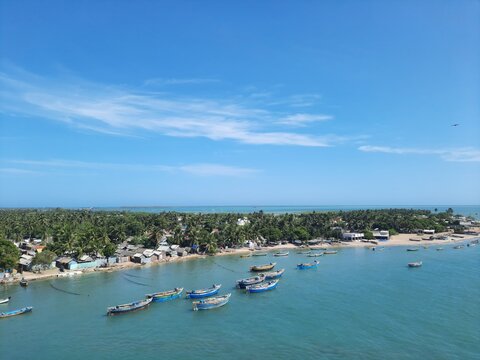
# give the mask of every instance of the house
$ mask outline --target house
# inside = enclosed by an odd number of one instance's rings
[[[245,218],[241,218],[237,219],[237,226],[244,226],[250,223],[250,219],[249,221],[248,218],[244,217]]]
[[[435,230],[433,229],[424,229],[423,232],[425,234],[429,234],[433,235],[435,232]]]
[[[364,237],[364,233],[361,233],[352,232],[348,233],[344,233],[342,234],[343,240],[348,241],[358,241],[363,239]]]
[[[177,248],[176,251],[177,251],[177,255],[180,256],[187,256],[188,253],[187,252],[185,249],[186,248]]]
[[[372,232],[375,239],[381,241],[385,241],[389,240],[389,231],[387,230],[381,230],[379,231],[374,231]]]
[[[24,254],[20,256],[19,262],[19,266],[20,270],[24,271],[28,271],[30,270],[32,265],[31,265],[33,258],[33,256],[32,255]]]
[[[68,257],[61,257],[56,260],[56,267],[60,268],[61,269],[69,269],[69,264],[73,261],[72,258]]]

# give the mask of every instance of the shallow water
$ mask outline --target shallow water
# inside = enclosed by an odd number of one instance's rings
[[[434,247],[416,252],[406,252],[404,247],[388,248],[380,252],[362,248],[341,250],[338,254],[320,257],[318,270],[295,270],[295,263],[314,260],[291,251],[289,257],[241,258],[237,256],[216,257],[110,273],[91,274],[75,278],[32,282],[28,288],[0,287],[0,298],[13,296],[9,305],[0,305],[2,309],[14,309],[29,305],[35,307],[32,313],[0,321],[0,359],[53,359],[65,357],[69,359],[193,359],[204,357],[211,359],[248,359],[260,357],[267,359],[434,359],[478,359],[480,352],[480,246],[455,250],[449,245],[436,252]],[[139,299],[147,293],[181,286],[190,289],[208,287],[214,283],[224,284],[220,293],[233,292],[230,302],[222,308],[201,312],[191,311],[191,300],[180,299],[165,303],[154,303],[146,310],[113,317],[105,317],[106,307]],[[234,288],[235,280],[248,276],[249,265],[277,261],[277,268],[287,268],[276,290],[260,294],[247,294]],[[422,259],[423,267],[409,270],[406,263]]]

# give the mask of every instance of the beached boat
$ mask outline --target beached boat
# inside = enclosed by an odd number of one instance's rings
[[[250,271],[254,271],[258,272],[263,271],[267,271],[272,269],[275,267],[276,263],[269,263],[271,264],[259,265],[255,265],[250,267]]]
[[[417,251],[420,249],[418,248],[407,248],[406,251]]]
[[[256,252],[252,253],[252,256],[267,256],[267,253],[261,252]]]
[[[224,295],[210,298],[201,300],[195,301],[192,302],[193,309],[194,311],[203,310],[208,310],[216,308],[223,306],[228,303],[231,293]]]
[[[12,297],[7,297],[9,298],[1,299],[0,300],[0,304],[5,304],[9,302],[11,298]]]
[[[423,261],[417,261],[419,262],[414,262],[408,263],[408,267],[414,268],[417,267],[421,267],[423,263],[421,262]]]
[[[26,279],[22,278],[20,282],[19,281],[20,286],[25,287],[29,286],[28,285],[28,281]]]
[[[211,288],[203,289],[188,291],[186,293],[186,298],[192,298],[192,299],[209,297],[217,294],[218,293],[220,288],[221,288],[221,284],[213,284]]]
[[[246,287],[246,291],[250,293],[258,293],[267,291],[272,290],[276,288],[279,281],[278,278],[277,280],[273,280],[268,282],[252,285]]]
[[[268,272],[260,274],[265,276],[265,280],[271,280],[276,279],[281,277],[285,271],[285,269],[281,269],[276,271],[270,272]]]
[[[23,314],[27,313],[32,311],[33,307],[26,307],[16,310],[9,311],[3,312],[0,313],[0,318],[5,318]]]
[[[309,254],[308,253],[307,257],[318,257],[323,256],[324,253],[323,252],[317,253],[313,253],[313,252]]]
[[[107,308],[107,315],[113,315],[125,313],[134,311],[146,308],[153,300],[153,298],[147,298],[147,299],[139,301],[126,304],[119,305]]]
[[[306,269],[316,268],[319,263],[316,259],[313,263],[303,263],[297,264],[297,269],[303,270]]]
[[[338,251],[334,250],[328,250],[323,252],[324,255],[337,254]]]
[[[288,256],[289,254],[288,250],[287,252],[278,252],[274,254],[274,256],[279,257],[284,256]]]
[[[152,298],[154,303],[155,302],[164,302],[179,298],[180,297],[182,292],[183,292],[183,288],[174,288],[176,289],[166,291],[149,294],[145,294],[147,298]]]
[[[258,276],[237,280],[237,287],[243,289],[247,286],[263,282],[266,278],[267,277],[263,274],[259,274]]]

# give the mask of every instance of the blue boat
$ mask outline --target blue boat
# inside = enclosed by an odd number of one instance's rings
[[[147,299],[148,298],[152,298],[154,303],[155,302],[164,302],[179,298],[180,297],[182,292],[183,292],[183,288],[175,288],[175,289],[162,292],[159,292],[150,294],[146,294]]]
[[[20,309],[19,309],[0,313],[0,318],[5,318],[19,315],[27,313],[32,311],[33,307],[25,307]]]
[[[313,263],[303,263],[297,264],[297,269],[303,270],[306,269],[316,268],[319,263],[316,259]]]
[[[279,281],[278,278],[277,280],[273,280],[265,283],[263,283],[252,285],[246,287],[246,291],[250,293],[258,293],[267,291],[272,290],[276,288]]]
[[[145,309],[153,300],[153,298],[149,298],[147,299],[131,303],[119,305],[107,308],[107,315],[113,315],[125,313],[134,311],[142,309]]]
[[[257,284],[263,282],[266,278],[267,277],[263,274],[258,274],[260,275],[256,276],[239,280],[237,280],[237,287],[238,287],[245,290],[246,286]]]
[[[265,280],[271,280],[276,279],[281,277],[285,271],[285,269],[280,269],[280,270],[269,272],[267,272],[259,275],[263,275],[265,276]]]
[[[216,308],[223,306],[228,303],[231,293],[224,295],[210,298],[201,300],[195,301],[192,302],[193,309],[194,311],[203,310],[208,310]]]
[[[221,288],[221,284],[215,284],[210,288],[206,289],[194,290],[186,292],[186,298],[190,298],[193,299],[209,297],[217,294],[218,293],[220,288]]]

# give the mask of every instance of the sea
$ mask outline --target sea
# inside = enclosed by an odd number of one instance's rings
[[[93,273],[75,277],[31,282],[27,288],[16,286],[0,286],[0,299],[11,296],[9,305],[0,305],[0,312],[28,306],[34,306],[33,313],[0,320],[0,358],[4,360],[43,359],[303,359],[480,359],[480,246],[454,249],[452,244],[445,244],[440,252],[433,246],[410,253],[403,247],[355,248],[341,249],[337,254],[320,256],[318,269],[296,270],[296,264],[313,260],[292,249],[288,257],[274,257],[271,252],[265,257],[242,258],[238,255],[217,256],[106,273]],[[142,299],[148,293],[180,287],[195,289],[210,287],[213,283],[222,284],[221,294],[232,293],[230,302],[223,307],[208,311],[193,311],[191,300],[183,298],[164,303],[154,303],[144,310],[117,316],[106,316],[106,307]],[[276,262],[276,269],[287,269],[276,290],[258,294],[249,294],[235,288],[236,280],[250,276],[250,265]],[[421,268],[407,268],[407,262],[423,260]]]

